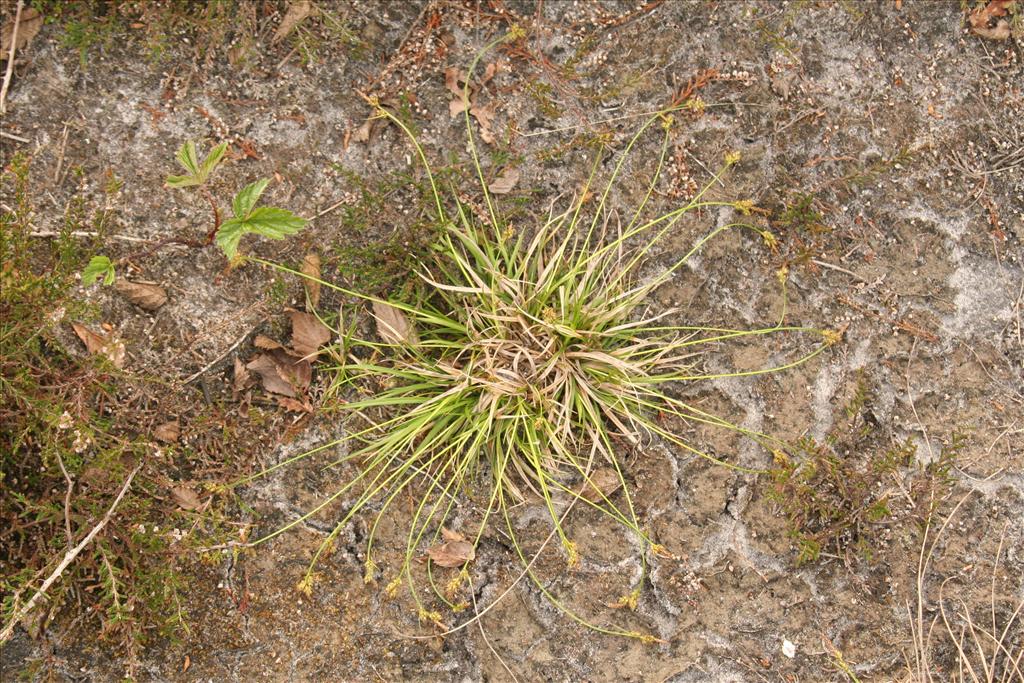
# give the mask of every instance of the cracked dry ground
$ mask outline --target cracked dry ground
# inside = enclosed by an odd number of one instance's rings
[[[890,491],[893,516],[868,525],[870,559],[848,537],[802,565],[769,479],[722,469],[653,439],[627,458],[640,516],[676,558],[656,560],[629,623],[658,635],[648,644],[582,630],[522,581],[474,625],[442,639],[431,638],[407,600],[362,583],[365,519],[345,531],[310,597],[294,590],[312,552],[343,511],[336,509],[251,552],[216,554],[191,572],[183,602],[189,628],[174,642],[156,640],[130,656],[93,637],[99,621],[68,608],[37,641],[20,633],[3,649],[3,678],[25,669],[67,680],[115,680],[127,671],[140,680],[497,680],[550,681],[841,681],[909,681],[924,507],[912,499],[926,463],[957,446],[949,477],[934,503],[933,525],[940,525],[963,495],[972,493],[949,524],[923,579],[922,613],[926,626],[954,596],[983,620],[1006,619],[1024,593],[1024,400],[1022,302],[1024,291],[1024,105],[1021,46],[969,34],[957,3],[595,2],[320,3],[346,30],[342,40],[323,15],[310,17],[295,34],[271,43],[286,3],[241,3],[231,20],[170,35],[159,57],[131,23],[84,55],[64,45],[62,23],[49,24],[20,52],[2,128],[28,142],[3,138],[4,159],[19,150],[31,155],[39,202],[34,229],[58,231],[68,202],[77,195],[114,212],[105,252],[122,256],[133,243],[204,230],[207,208],[162,188],[175,148],[189,138],[233,143],[221,179],[224,189],[272,176],[271,200],[316,220],[295,240],[251,244],[258,255],[292,264],[316,249],[329,276],[343,281],[355,261],[380,269],[387,286],[408,267],[400,255],[422,218],[411,145],[391,126],[357,139],[370,111],[359,92],[401,102],[420,130],[420,143],[437,165],[452,164],[473,197],[461,117],[450,118],[445,68],[465,69],[480,46],[518,23],[528,36],[495,52],[496,71],[479,96],[492,106],[495,142],[485,148],[484,169],[490,178],[512,160],[520,180],[501,201],[524,225],[553,199],[581,188],[598,135],[618,150],[643,118],[681,94],[704,104],[679,113],[658,201],[667,208],[705,183],[726,152],[739,150],[743,159],[713,192],[720,199],[752,199],[781,242],[776,253],[740,235],[714,243],[655,296],[654,309],[678,307],[677,322],[748,326],[769,319],[779,304],[775,272],[790,268],[790,321],[844,331],[843,341],[806,365],[766,377],[733,377],[685,390],[704,409],[790,441],[811,437],[852,461],[908,444],[914,461],[876,484]],[[171,296],[157,314],[144,313],[106,289],[79,290],[127,344],[127,371],[156,374],[177,387],[182,454],[212,438],[210,424],[192,418],[213,403],[231,418],[249,472],[344,433],[340,414],[319,409],[302,418],[265,403],[246,416],[232,393],[232,361],[252,356],[255,333],[281,329],[285,305],[302,306],[301,286],[252,266],[226,272],[218,252],[171,249],[137,263],[137,278],[164,284]],[[541,557],[538,572],[574,609],[599,616],[638,570],[627,534],[601,515],[581,512],[568,524],[583,559],[573,572],[554,551]],[[245,488],[234,517],[268,531],[309,509],[348,472],[321,468],[338,450]],[[490,605],[520,574],[515,556],[497,534],[484,538],[471,569],[478,606]],[[692,442],[732,462],[755,468],[772,466],[772,454],[729,433],[691,428]],[[726,207],[686,217],[654,258],[667,263],[735,211]],[[631,158],[613,201],[626,212],[657,161],[657,143],[646,140]],[[757,367],[767,349],[723,346],[703,361],[713,370]],[[396,559],[405,542],[400,518],[381,531],[382,564]],[[547,532],[539,503],[516,511],[540,543]],[[935,680],[949,680],[954,652],[936,635]],[[188,517],[172,509],[153,534],[189,529]],[[857,407],[865,434],[843,431],[861,386],[868,396]],[[156,459],[146,470],[186,478],[189,473]],[[1019,619],[1005,642],[1019,653],[1023,641]],[[124,183],[112,197],[103,190],[112,174]],[[195,383],[180,382],[223,356]],[[314,377],[314,398],[329,378]],[[69,329],[67,347],[82,353]]]

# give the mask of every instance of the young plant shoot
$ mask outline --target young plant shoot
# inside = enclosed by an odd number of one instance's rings
[[[222,222],[220,209],[216,200],[207,187],[208,182],[222,160],[229,143],[216,145],[200,162],[195,142],[188,140],[180,147],[175,156],[176,161],[186,171],[184,175],[168,175],[164,184],[170,188],[196,188],[209,203],[213,213],[213,222],[204,241],[174,237],[158,242],[145,252],[150,253],[169,244],[179,244],[195,248],[203,248],[216,243],[230,263],[235,266],[240,260],[238,249],[241,239],[248,234],[254,234],[277,240],[283,239],[300,231],[309,222],[285,209],[274,207],[256,207],[257,202],[267,187],[270,179],[261,179],[246,186],[236,194],[232,202],[233,217]],[[105,285],[112,285],[116,278],[115,263],[106,255],[97,255],[92,258],[82,274],[82,285],[89,286],[100,280]]]

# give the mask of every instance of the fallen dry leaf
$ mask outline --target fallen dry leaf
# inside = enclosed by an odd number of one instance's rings
[[[136,305],[145,310],[150,311],[156,310],[166,303],[168,296],[166,290],[159,286],[151,283],[133,282],[127,280],[119,279],[115,281],[114,288],[131,303]]]
[[[15,40],[15,51],[23,48],[34,38],[41,28],[44,22],[44,18],[35,8],[26,7],[22,10],[18,26],[18,31]],[[13,16],[0,30],[0,51],[4,60],[8,59],[14,30]]]
[[[495,114],[493,107],[489,106],[485,107],[477,106],[473,106],[470,110],[470,114],[476,118],[480,127],[480,136],[483,141],[488,144],[493,144],[496,139],[492,131],[491,125]]]
[[[358,129],[354,131],[351,137],[352,140],[368,144],[379,135],[382,130],[391,122],[387,117],[371,114]],[[398,102],[392,99],[381,101],[381,106],[387,106],[393,109],[398,108]]]
[[[285,347],[278,342],[264,335],[260,334],[255,337],[254,345],[258,348],[267,350],[282,349]]]
[[[351,139],[356,142],[368,143],[373,132],[375,119],[369,116],[359,128],[354,131]]]
[[[427,548],[427,554],[432,562],[442,567],[452,568],[461,566],[465,563],[475,558],[475,549],[471,543],[464,541],[447,541],[447,542]]]
[[[303,21],[314,11],[309,0],[296,0],[290,4],[286,13],[271,40],[271,44],[276,44],[285,38]]]
[[[281,349],[258,355],[244,367],[260,376],[264,389],[270,392],[294,398],[308,387],[311,377],[311,369],[308,361],[295,359]]]
[[[443,527],[441,529],[441,534],[445,541],[461,541],[465,540],[462,534],[453,530]]]
[[[485,72],[479,86],[469,85],[468,96],[464,100],[464,91],[465,81],[461,78],[459,70],[455,67],[451,67],[445,70],[445,87],[453,95],[453,99],[449,102],[449,111],[450,117],[454,117],[466,111],[468,105],[470,115],[476,119],[480,127],[480,137],[485,143],[493,144],[496,139],[492,129],[492,123],[496,112],[492,105],[482,106],[477,104],[476,96],[482,86],[493,77],[497,70],[497,63],[491,63],[485,68]]]
[[[315,357],[318,353],[320,347],[329,342],[331,338],[331,331],[314,314],[291,310],[287,312],[291,318],[292,326],[292,347],[297,355],[301,357]]]
[[[1007,40],[1011,34],[1010,23],[1005,19],[1000,18],[1008,14],[1010,7],[1015,0],[992,0],[985,5],[977,8],[969,14],[968,19],[973,33],[991,40]]]
[[[378,333],[385,343],[401,345],[417,345],[419,340],[415,328],[403,311],[391,305],[382,302],[374,301],[372,305],[372,311],[377,323]]]
[[[449,109],[450,117],[454,118],[456,116],[464,112],[466,108],[466,102],[462,99],[452,99],[449,104]]]
[[[459,68],[453,66],[446,69],[444,73],[445,79],[445,86],[455,97],[461,99],[463,91]]]
[[[622,486],[622,482],[616,470],[610,467],[600,467],[590,474],[590,480],[583,485],[579,492],[580,496],[592,502],[597,502],[609,497]]]
[[[85,345],[88,352],[93,355],[104,355],[117,368],[123,368],[125,359],[126,351],[124,343],[97,333],[83,325],[76,323],[72,323],[72,328]]]
[[[304,285],[307,296],[307,310],[311,311],[316,309],[319,304],[321,289],[321,283],[318,281],[321,277],[321,259],[315,252],[311,252],[304,257],[301,267],[301,272],[306,275],[311,279],[304,280]]]
[[[493,194],[506,194],[510,192],[517,183],[520,177],[520,172],[516,169],[508,166],[497,178],[488,185],[488,190]]]
[[[175,503],[184,510],[196,510],[202,506],[202,502],[198,494],[189,487],[185,486],[174,487],[170,490],[171,496]]]
[[[480,85],[483,86],[493,78],[497,71],[498,66],[498,62],[492,62],[487,64],[485,68],[484,74],[480,81]]]
[[[174,443],[178,441],[180,434],[180,427],[178,422],[174,420],[159,425],[154,429],[153,434],[154,438],[165,443]]]
[[[279,406],[283,407],[286,410],[294,412],[312,412],[312,406],[307,402],[302,402],[297,399],[285,396],[277,396],[275,399]]]
[[[234,358],[234,369],[233,388],[234,392],[239,393],[246,389],[250,384],[252,380],[251,375],[242,361],[237,357]]]

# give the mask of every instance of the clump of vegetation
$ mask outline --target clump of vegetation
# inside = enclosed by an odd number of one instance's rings
[[[343,408],[366,423],[348,436],[355,445],[340,462],[358,463],[359,473],[308,513],[255,542],[264,542],[299,524],[348,494],[356,498],[319,548],[299,588],[312,592],[318,563],[353,517],[375,500],[377,510],[366,541],[365,576],[369,583],[384,575],[391,596],[405,583],[421,620],[445,629],[442,604],[456,611],[467,604],[458,597],[470,581],[469,566],[489,524],[502,525],[528,577],[545,597],[575,621],[600,632],[651,640],[650,635],[578,614],[553,593],[527,553],[511,509],[527,499],[543,504],[569,568],[581,563],[577,546],[566,529],[565,519],[576,506],[594,508],[626,528],[638,540],[644,575],[652,558],[668,551],[649,536],[634,510],[629,472],[621,455],[626,445],[662,438],[687,453],[742,470],[686,441],[672,425],[701,423],[737,431],[775,450],[785,447],[770,436],[746,430],[677,398],[673,387],[723,377],[768,374],[808,361],[838,339],[833,333],[784,323],[785,309],[775,323],[751,330],[671,324],[672,310],[654,314],[647,307],[648,295],[675,275],[704,244],[722,234],[747,234],[773,247],[775,238],[766,230],[745,222],[729,223],[709,232],[688,251],[653,274],[642,274],[656,246],[688,212],[708,206],[731,206],[748,213],[750,202],[715,202],[704,195],[739,155],[728,155],[721,170],[691,202],[663,214],[647,211],[662,171],[673,123],[671,109],[648,119],[628,142],[602,190],[595,183],[601,154],[579,196],[565,208],[555,208],[533,229],[521,230],[509,224],[487,187],[469,117],[469,85],[480,56],[472,63],[463,93],[469,148],[483,197],[479,207],[442,195],[423,150],[407,123],[376,102],[376,112],[406,133],[427,173],[434,199],[430,208],[440,232],[434,258],[419,265],[423,286],[401,298],[387,300],[325,282],[321,284],[370,302],[379,340],[360,337],[357,325],[341,326],[337,385],[356,394]],[[770,335],[796,343],[809,336],[817,342],[780,365],[733,373],[708,373],[700,367],[704,351],[723,342],[766,338]],[[608,200],[628,156],[645,134],[661,129],[661,153],[643,199],[621,223],[613,222]],[[400,567],[380,567],[375,560],[374,545],[380,522],[404,492],[416,499]],[[456,530],[450,527],[461,496],[479,502],[479,519]],[[413,571],[423,558],[436,601],[421,595]],[[615,606],[636,608],[643,574],[616,600]],[[441,588],[434,579],[438,566],[460,570]],[[254,476],[260,476],[333,445],[328,443]]]
[[[781,508],[788,522],[789,535],[797,547],[797,564],[815,561],[823,556],[847,558],[850,551],[867,561],[873,557],[881,531],[905,515],[898,514],[908,501],[894,484],[894,477],[918,465],[921,476],[906,489],[913,513],[935,487],[949,488],[949,472],[957,453],[964,447],[964,437],[956,432],[934,462],[921,466],[917,460],[917,445],[910,440],[887,447],[879,445],[870,417],[871,387],[861,371],[852,397],[844,409],[846,419],[829,433],[822,444],[809,436],[795,442],[791,453],[778,452],[769,495]]]
[[[242,188],[232,200],[232,217],[224,221],[216,200],[206,186],[211,176],[220,163],[228,147],[227,143],[216,144],[200,162],[195,141],[186,141],[177,152],[176,160],[185,171],[185,175],[168,175],[166,185],[170,188],[197,188],[212,207],[213,221],[204,241],[198,241],[185,238],[168,238],[148,249],[149,254],[168,244],[180,244],[195,248],[202,248],[216,243],[231,264],[237,263],[240,241],[245,235],[253,234],[277,240],[296,234],[309,222],[284,208],[256,206],[270,181],[266,178],[258,180]],[[83,284],[90,285],[100,280],[108,286],[116,280],[115,263],[106,255],[95,255],[82,273]]]
[[[153,456],[154,445],[138,431],[139,409],[124,399],[124,391],[139,399],[147,394],[145,383],[122,374],[101,354],[84,358],[68,353],[59,333],[66,320],[85,319],[93,313],[71,295],[84,254],[72,233],[88,226],[70,219],[54,242],[31,238],[32,182],[29,157],[18,153],[2,173],[3,193],[14,205],[0,213],[0,537],[0,591],[4,595],[0,617],[0,640],[5,640],[19,620],[31,635],[39,633],[68,603],[80,604],[87,623],[105,641],[121,645],[131,658],[151,632],[169,636],[183,625],[184,611],[178,597],[184,583],[167,535],[153,533],[153,524],[165,524],[167,513],[156,508],[155,483],[139,475],[119,503],[117,514],[89,542],[35,603],[35,609],[25,610],[48,577],[102,519],[137,464]]]

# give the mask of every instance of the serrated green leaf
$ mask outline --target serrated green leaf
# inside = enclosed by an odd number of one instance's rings
[[[236,256],[239,243],[242,237],[245,233],[245,223],[239,219],[230,219],[221,224],[215,238],[216,243],[221,249],[229,260],[233,261]]]
[[[82,273],[82,284],[85,286],[91,286],[102,276],[104,285],[112,285],[116,278],[114,267],[112,263],[108,257],[101,255],[93,256]]]
[[[198,159],[195,142],[191,140],[187,140],[179,149],[176,154],[176,158],[181,166],[192,176],[196,176],[200,173],[200,169]]]
[[[261,179],[244,187],[235,197],[232,204],[234,214],[236,218],[242,219],[247,218],[252,211],[259,198],[265,190],[269,182],[269,179]]]
[[[282,239],[287,236],[296,233],[304,227],[308,221],[287,210],[274,207],[260,207],[250,211],[246,218],[232,218],[221,225],[214,239],[230,261],[235,259],[240,241],[243,236],[251,233],[274,239]]]
[[[176,154],[176,160],[187,171],[188,175],[169,175],[165,182],[169,187],[177,188],[201,185],[205,184],[210,176],[222,159],[229,143],[222,143],[214,147],[206,156],[201,164],[199,162],[195,142],[190,140],[183,143]]]
[[[171,188],[178,188],[198,185],[201,183],[196,176],[181,176],[169,175],[164,182]]]
[[[222,142],[211,150],[203,161],[201,166],[199,175],[201,179],[201,182],[205,183],[222,159],[228,146],[228,143]]]
[[[308,221],[287,210],[275,207],[261,207],[251,211],[245,222],[248,231],[273,239],[282,239],[288,235],[295,234],[305,226]]]

